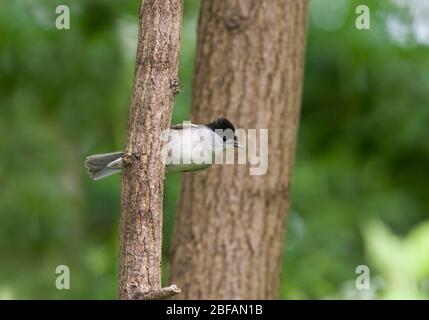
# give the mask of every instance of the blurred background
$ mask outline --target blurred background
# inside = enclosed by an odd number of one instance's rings
[[[309,26],[303,103],[297,153],[292,185],[292,205],[289,213],[280,298],[342,299],[429,298],[429,71],[429,0],[358,1],[354,0],[311,0],[309,7]],[[59,299],[116,299],[120,191],[120,176],[115,176],[97,183],[88,178],[83,165],[85,157],[90,154],[120,150],[123,146],[134,70],[139,1],[109,0],[1,0],[0,5],[0,299],[44,298]],[[186,0],[185,5],[180,72],[183,90],[176,100],[173,118],[174,123],[188,119],[195,48],[199,0]],[[166,262],[180,188],[181,174],[167,175],[165,198],[164,266]],[[55,7],[61,4],[69,5],[71,15],[71,30],[55,29]],[[71,290],[56,290],[55,267],[64,264],[71,269]],[[355,28],[356,8],[361,3],[370,7],[370,30],[359,30]],[[372,282],[369,290],[357,290],[355,285],[357,265],[368,265]],[[168,282],[168,271],[165,267],[164,281]]]

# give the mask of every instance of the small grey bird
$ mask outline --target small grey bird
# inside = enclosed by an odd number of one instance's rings
[[[166,167],[167,171],[189,172],[202,170],[207,168],[213,164],[215,152],[221,150],[234,147],[241,148],[237,141],[235,133],[235,128],[229,120],[225,118],[219,118],[205,125],[186,124],[179,124],[171,127],[169,131],[168,140],[168,145],[172,155],[166,163]],[[85,165],[92,179],[98,180],[122,171],[122,158],[123,152],[114,152],[111,153],[92,155],[86,158]],[[195,160],[195,153],[211,161]],[[189,161],[184,160],[189,159]]]

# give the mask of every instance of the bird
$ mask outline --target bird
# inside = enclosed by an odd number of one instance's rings
[[[184,122],[170,127],[167,144],[170,149],[172,156],[166,161],[165,165],[167,171],[185,172],[192,172],[199,171],[209,168],[213,163],[214,157],[217,152],[231,148],[244,148],[238,143],[234,125],[227,118],[218,118],[207,124],[193,124],[189,122]],[[120,151],[116,152],[91,155],[86,158],[85,165],[90,176],[94,180],[99,180],[114,174],[121,172],[123,152]],[[202,156],[196,159],[195,154]],[[207,159],[210,161],[205,161],[201,159]]]

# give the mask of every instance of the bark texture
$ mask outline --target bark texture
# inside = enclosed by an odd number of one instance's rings
[[[178,89],[178,72],[180,39],[182,16],[182,0],[153,0],[141,2],[139,32],[134,85],[129,114],[128,129],[123,162],[120,232],[120,246],[119,299],[157,298],[156,292],[160,292],[161,299],[167,290],[161,289],[162,208],[164,168],[161,158],[161,132],[169,127],[174,97]]]
[[[202,173],[184,175],[181,198],[173,238],[170,265],[170,279],[184,291],[178,298],[193,299],[272,299],[277,297],[279,287],[287,212],[289,205],[289,187],[294,156],[301,98],[306,31],[306,0],[239,0],[231,1],[203,0],[199,19],[196,66],[191,113],[194,123],[205,123],[220,116],[226,116],[239,128],[269,128],[269,169],[265,176],[250,176],[247,165],[214,166]]]

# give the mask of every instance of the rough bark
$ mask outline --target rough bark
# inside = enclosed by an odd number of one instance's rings
[[[219,116],[227,116],[238,128],[269,128],[269,169],[265,176],[250,176],[247,165],[214,166],[203,173],[184,175],[181,198],[173,237],[170,264],[171,281],[178,284],[184,292],[177,298],[194,299],[271,299],[277,297],[279,287],[287,212],[289,205],[289,187],[294,156],[301,98],[306,31],[306,19],[307,5],[305,0],[239,0],[231,1],[203,0],[199,18],[196,69],[194,79],[191,113],[193,122],[205,123]]]
[[[134,84],[129,115],[126,144],[124,149],[122,185],[120,231],[120,264],[118,293],[120,299],[163,298],[166,291],[178,293],[176,289],[161,288],[162,205],[163,192],[164,166],[161,159],[161,132],[169,127],[174,96],[178,89],[178,72],[180,40],[183,0],[153,0],[141,2],[140,11],[139,31]]]

